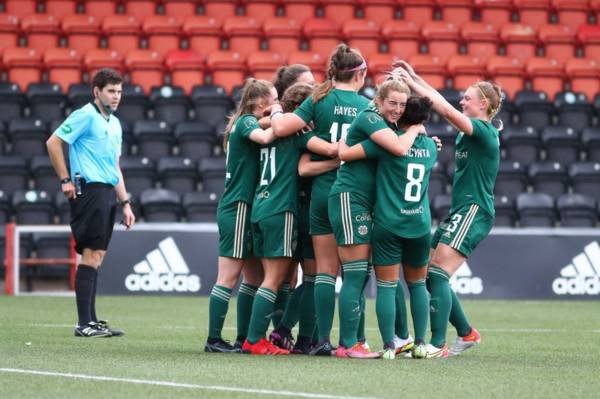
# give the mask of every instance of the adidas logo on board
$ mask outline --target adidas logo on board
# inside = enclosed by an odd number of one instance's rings
[[[560,276],[553,281],[552,288],[554,293],[558,295],[596,295],[600,293],[600,246],[596,240],[585,246],[583,252],[575,256],[571,263],[561,269]]]

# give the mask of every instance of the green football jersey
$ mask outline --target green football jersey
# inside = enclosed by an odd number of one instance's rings
[[[473,127],[473,132],[471,136],[460,133],[456,139],[455,152],[455,159],[456,165],[453,181],[452,204],[451,212],[466,204],[474,203],[478,205],[492,216],[495,216],[493,191],[499,166],[500,153],[499,132],[491,123],[476,119],[471,119]]]
[[[297,215],[298,201],[298,178],[297,173],[298,161],[309,139],[315,136],[313,132],[307,134],[295,135],[285,138],[279,139],[268,145],[260,148],[259,180],[255,192],[251,215],[251,222],[257,222],[275,214],[288,211]]]
[[[334,184],[331,189],[330,194],[346,192],[352,192],[362,197],[366,203],[373,205],[375,201],[375,180],[377,165],[377,161],[374,157],[365,159],[343,163],[340,167]],[[350,126],[348,132],[346,140],[349,147],[368,139],[373,133],[386,128],[397,130],[397,126],[386,121],[381,115],[375,106],[371,106],[361,112]]]
[[[238,201],[242,201],[247,203],[252,204],[254,193],[258,179],[259,145],[249,139],[250,133],[256,129],[260,128],[257,118],[251,114],[241,115],[235,122],[228,137],[226,160],[225,190],[218,206],[224,206]]]
[[[401,157],[395,156],[372,142],[362,143],[368,157],[375,157],[379,159],[377,170],[376,187],[376,199],[374,213],[374,222],[397,235],[406,238],[413,238],[420,237],[430,232],[431,226],[431,218],[428,194],[428,186],[430,173],[437,159],[437,148],[435,142],[430,138],[424,135],[418,135],[407,155]],[[396,133],[403,134],[402,130]]]

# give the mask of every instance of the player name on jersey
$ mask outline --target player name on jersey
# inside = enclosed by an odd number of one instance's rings
[[[358,110],[356,107],[352,107],[342,106],[337,105],[335,106],[334,107],[334,115],[340,115],[356,117]]]
[[[408,152],[407,156],[409,157],[416,158],[428,158],[430,157],[430,153],[429,149],[421,148],[417,148],[411,147]]]

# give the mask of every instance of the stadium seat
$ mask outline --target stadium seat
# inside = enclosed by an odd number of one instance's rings
[[[77,0],[46,0],[45,5],[45,12],[50,15],[52,15],[58,19],[61,20],[64,16],[74,14],[77,12]]]
[[[470,22],[473,16],[474,4],[473,0],[436,0],[438,6],[441,8],[442,18],[445,21],[452,22],[460,26],[465,23]]]
[[[590,0],[589,2],[591,11],[594,16],[595,14],[596,20],[599,20],[600,14],[600,0]]]
[[[261,31],[261,26],[258,20],[241,16],[232,16],[227,18],[223,22],[223,32],[227,37],[229,45],[228,50],[230,51],[237,52],[243,55],[247,55],[248,53],[260,50],[262,32]]]
[[[10,222],[11,213],[10,204],[6,194],[2,191],[0,191],[0,223],[5,224]],[[4,242],[0,241],[0,246],[4,247]],[[0,273],[0,277],[2,277],[3,273]],[[0,270],[4,269],[0,266]]]
[[[517,161],[523,164],[527,164],[539,160],[541,143],[538,131],[532,127],[528,127],[521,125],[517,126],[511,126],[502,131],[501,138],[503,146],[506,149],[507,159],[514,161]]]
[[[580,163],[575,163],[570,165],[569,170],[569,175],[573,188],[573,192],[582,194],[586,194],[596,198],[600,198],[600,163],[594,162],[582,162]]]
[[[163,0],[163,6],[165,10],[165,14],[174,17],[180,18],[184,18],[191,15],[195,15],[197,10],[197,0]]]
[[[494,222],[494,226],[501,227],[513,227],[515,224],[518,217],[512,197],[503,195],[501,196],[495,196],[494,199],[495,217]]]
[[[445,61],[443,58],[435,56],[422,54],[424,55],[414,55],[408,59],[414,70],[435,89],[440,89],[446,87],[446,83],[445,72],[446,74]]]
[[[557,111],[558,121],[558,125],[571,127],[576,130],[581,130],[592,126],[594,110],[591,104],[583,93],[564,92],[557,94],[554,103],[555,108]]]
[[[117,0],[84,0],[85,8],[85,13],[88,15],[93,15],[100,20],[108,16],[113,16],[116,12],[116,6]]]
[[[152,15],[143,19],[142,30],[148,40],[148,48],[158,52],[163,55],[170,51],[179,49],[180,45],[180,39],[182,32],[182,23],[180,19],[176,17],[163,15]]]
[[[498,52],[499,28],[492,24],[479,22],[466,22],[461,27],[461,39],[465,42],[468,54],[472,56],[478,56],[483,58],[495,56]]]
[[[226,169],[226,161],[224,157],[208,157],[200,160],[198,164],[198,169],[202,183],[202,191],[208,193],[215,193],[220,196],[224,190],[224,184]]]
[[[84,62],[85,68],[90,78],[94,76],[96,72],[103,68],[112,68],[122,73],[124,71],[123,56],[117,51],[106,49],[92,49],[87,52],[84,58]]]
[[[550,195],[542,193],[520,193],[516,199],[516,204],[520,219],[520,227],[554,227],[556,220],[556,215],[553,198]]]
[[[177,86],[163,86],[153,88],[150,95],[150,100],[153,105],[155,113],[155,119],[167,122],[169,125],[173,126],[180,122],[187,121],[190,107],[189,101],[182,88]]]
[[[600,60],[600,54],[598,54],[598,59],[584,58],[575,58],[568,60],[565,66],[565,72],[570,81],[571,90],[575,92],[582,92],[591,100],[600,90]]]
[[[523,90],[525,86],[524,81],[524,62],[519,58],[495,56],[490,58],[487,63],[487,70],[493,80],[500,84],[503,90],[507,93],[509,98],[513,99],[515,95],[518,91]]]
[[[62,88],[63,92],[67,92],[68,88],[71,84],[76,84],[81,82],[82,57],[76,50],[64,48],[48,49],[44,55],[44,62],[46,69],[48,72],[48,81],[57,84]]]
[[[217,18],[222,19],[231,16],[236,15],[237,0],[204,0],[203,2],[204,14],[208,16]]]
[[[569,25],[573,30],[577,30],[578,26],[588,23],[588,13],[590,10],[588,4],[588,0],[553,0],[553,5],[557,12],[558,16],[558,22],[562,25]]]
[[[180,50],[173,50],[168,53],[165,60],[165,67],[169,70],[171,77],[171,81],[173,85],[182,87],[187,96],[191,93],[193,86],[197,85],[201,85],[204,81],[205,57],[196,51]]]
[[[45,143],[48,137],[47,128],[44,122],[38,119],[18,119],[11,121],[8,128],[8,132],[11,139],[12,147],[12,154],[21,156],[25,158],[29,158],[35,155],[45,155],[47,152]]]
[[[207,123],[203,122],[181,122],[175,126],[174,135],[179,147],[179,155],[197,161],[203,158],[212,156],[215,138],[214,131],[214,127]]]
[[[7,14],[14,15],[20,18],[29,15],[36,13],[37,5],[37,0],[4,0],[4,10]]]
[[[247,55],[247,66],[251,76],[257,79],[271,80],[279,67],[286,64],[286,59],[282,54],[275,52],[254,52]]]
[[[51,258],[64,259],[70,258],[70,238],[64,234],[60,235],[50,233],[46,234],[42,233],[35,233],[33,239],[37,257],[41,259]],[[32,267],[30,265],[27,270],[36,277],[65,277],[69,278],[70,269],[70,265],[43,264]]]
[[[564,68],[562,62],[556,59],[542,58],[535,57],[527,60],[526,71],[532,83],[532,90],[537,91],[545,92],[549,98],[554,98],[556,94],[563,91],[564,81]]]
[[[0,159],[0,190],[9,195],[18,190],[26,190],[28,187],[29,176],[26,159],[21,156],[2,156]]]
[[[185,212],[187,221],[193,223],[210,222],[212,223],[216,222],[216,213],[219,199],[218,195],[214,193],[194,192],[191,192],[184,194],[182,202]]]
[[[4,50],[3,57],[4,66],[8,69],[8,81],[9,81],[18,85],[23,92],[29,84],[37,82],[41,80],[41,70],[42,58],[40,53],[34,49],[24,48],[10,48]]]
[[[537,29],[541,26],[549,23],[550,12],[551,8],[551,0],[513,0],[519,16],[519,22],[531,26],[535,29]]]
[[[221,48],[221,28],[222,24],[220,20],[214,17],[206,16],[198,16],[194,15],[186,18],[182,28],[184,33],[188,37],[189,49],[204,55]]]
[[[581,144],[578,132],[569,126],[548,126],[542,130],[541,139],[546,151],[546,159],[566,164],[579,161],[580,159]]]
[[[519,58],[525,61],[526,60],[536,55],[537,35],[535,29],[530,26],[516,23],[509,23],[501,26],[500,31],[500,37],[505,48],[505,56]]]
[[[514,100],[515,105],[519,113],[519,123],[526,126],[531,126],[537,129],[542,129],[552,124],[552,115],[554,111],[553,103],[549,101],[548,96],[544,92],[524,90],[516,93]]]
[[[376,22],[370,20],[358,19],[349,19],[344,22],[342,26],[342,31],[345,42],[349,44],[351,47],[356,48],[361,52],[363,56],[368,57],[379,52],[381,36],[379,26]]]
[[[192,90],[191,99],[194,107],[196,120],[206,123],[214,128],[219,124],[225,121],[229,112],[233,107],[233,104],[230,97],[228,96],[223,87],[210,85],[204,85],[202,86],[197,86]]]
[[[138,85],[123,84],[122,97],[121,102],[116,112],[116,116],[123,122],[135,123],[140,120],[144,120],[146,118],[146,114],[148,107],[148,100],[143,91],[142,87]]]
[[[326,58],[317,53],[307,52],[293,52],[289,54],[288,61],[289,65],[298,64],[303,64],[309,67],[317,83],[322,82],[325,80],[324,78],[326,66]]]
[[[482,22],[491,24],[499,27],[511,21],[511,17],[513,4],[513,0],[474,0],[479,10],[480,18]]]
[[[504,126],[513,125],[515,121],[515,115],[517,115],[516,107],[515,107],[513,102],[509,100],[507,94],[504,92],[505,97],[501,105],[500,111],[496,115],[494,119],[499,119],[503,122]]]
[[[155,165],[151,160],[145,157],[121,157],[119,162],[126,184],[127,191],[136,198],[141,194],[143,190],[150,188],[154,188],[156,180]]]
[[[8,15],[0,12],[0,55],[2,55],[3,50],[7,48],[17,47],[19,39],[19,21],[17,17],[13,15]]]
[[[142,210],[142,214],[146,222],[179,222],[183,213],[179,194],[173,191],[164,189],[149,189],[143,191],[140,197],[140,203]]]
[[[268,46],[270,51],[274,52],[278,52],[286,55],[294,51],[300,50],[301,25],[296,19],[290,18],[267,18],[263,23],[262,28],[264,37],[268,40]]]
[[[141,25],[139,20],[132,16],[126,15],[115,15],[104,19],[102,25],[102,31],[107,38],[108,48],[115,50],[123,54],[128,54],[131,50],[139,49],[139,38],[141,31]]]
[[[594,198],[587,195],[574,193],[572,194],[564,194],[557,198],[556,206],[560,216],[560,223],[562,227],[596,227],[598,216],[596,212],[596,202]]]
[[[62,119],[64,118],[64,112],[66,105],[66,98],[63,93],[60,85],[49,83],[33,83],[28,86],[26,94],[28,98],[30,111],[30,117],[40,119],[45,122]]]
[[[537,162],[530,165],[528,173],[534,192],[545,193],[555,197],[559,196],[567,192],[567,188],[568,178],[566,169],[563,164],[557,162],[548,161],[544,162]]]
[[[245,60],[245,56],[237,52],[221,51],[214,51],[208,54],[207,65],[211,72],[212,80],[212,84],[221,86],[225,89],[227,93],[231,94],[234,87],[238,85],[243,84],[246,73]]]
[[[30,164],[30,169],[34,184],[34,188],[39,191],[45,191],[52,194],[60,191],[60,185],[57,181],[57,177],[51,162],[47,155],[39,155],[33,157]]]
[[[499,168],[494,189],[494,194],[501,195],[510,196],[518,193],[527,191],[528,180],[524,165],[517,161],[508,160],[510,161],[505,160],[500,162]]]
[[[465,90],[475,82],[483,80],[486,75],[486,59],[478,56],[462,55],[457,55],[452,57],[448,60],[447,67],[448,72],[453,79],[453,88],[460,90]]]
[[[583,130],[581,136],[582,144],[586,151],[586,160],[594,162],[600,162],[600,128],[588,128]]]
[[[12,204],[15,214],[15,222],[20,225],[43,224],[41,225],[53,224],[55,210],[51,195],[50,195],[44,191],[28,190],[30,191],[16,191],[13,195]]]
[[[375,84],[380,84],[386,79],[393,68],[392,67],[393,62],[402,59],[396,55],[385,53],[387,54],[374,54],[369,57],[367,61],[368,65],[368,72],[372,79]]]
[[[59,20],[52,15],[44,14],[33,14],[29,15],[23,16],[21,20],[21,30],[27,37],[27,47],[35,49],[41,53],[50,48],[58,47],[59,41]]]
[[[344,0],[321,0],[320,2],[324,11],[324,17],[334,22],[340,26],[349,20],[356,18],[356,10],[355,6],[359,2],[355,2]]]
[[[428,193],[430,199],[432,199],[439,195],[447,194],[448,179],[446,175],[446,171],[444,163],[437,161],[431,171],[429,180]]]
[[[69,224],[71,219],[70,208],[70,204],[68,200],[62,192],[57,192],[54,196],[55,209],[57,213],[58,217],[58,224]]]
[[[402,6],[402,16],[404,20],[409,21],[414,21],[418,23],[422,23],[428,21],[434,20],[434,13],[436,5],[435,0],[405,0],[401,2]]]
[[[198,180],[197,164],[191,159],[184,157],[164,157],[159,159],[157,165],[157,174],[162,187],[179,193],[183,193],[195,191]]]
[[[138,156],[147,157],[153,160],[157,160],[163,157],[171,156],[171,149],[174,143],[174,138],[170,126],[166,123],[162,121],[148,120],[139,120],[134,123],[133,134],[138,144]]]
[[[577,31],[577,40],[581,43],[586,57],[597,60],[600,59],[600,26],[596,25],[581,25]]]
[[[131,83],[139,85],[143,88],[144,93],[148,94],[153,86],[161,86],[163,83],[163,57],[160,53],[150,50],[130,50],[125,59],[125,64],[129,72],[131,79]]]
[[[74,15],[67,15],[62,19],[61,26],[62,32],[67,36],[68,42],[68,48],[75,50],[81,54],[85,54],[89,50],[94,49],[99,47],[99,43],[100,21],[95,16],[76,14]]]
[[[444,220],[448,215],[452,203],[452,199],[451,195],[438,195],[432,200],[433,208],[432,206],[433,213],[439,222]]]
[[[406,59],[414,55],[419,53],[419,49],[421,37],[421,31],[418,25],[413,21],[407,21],[392,20],[385,22],[381,29],[381,36],[388,42],[388,52],[393,55],[397,56],[402,59]]]
[[[439,21],[430,21],[423,24],[421,32],[423,37],[427,43],[429,54],[441,58],[446,59],[459,53],[459,39],[460,37],[459,26],[453,22]]]
[[[248,17],[253,18],[261,23],[267,18],[271,18],[277,16],[277,11],[279,0],[245,0],[242,2],[245,10],[245,16]]]
[[[0,155],[4,155],[6,152],[6,150],[8,139],[5,134],[5,125],[0,119]]]
[[[434,123],[430,122],[426,124],[429,136],[438,136],[443,144],[441,152],[438,153],[438,162],[447,162],[454,159],[455,154],[455,150],[454,150],[457,133],[456,129],[445,121],[442,121],[438,123]],[[449,169],[446,170],[450,173]]]
[[[285,14],[287,18],[293,18],[297,20],[301,23],[307,19],[315,17],[317,5],[320,2],[317,0],[282,0],[285,10]]]
[[[26,99],[24,95],[17,84],[11,83],[0,83],[0,120],[5,121],[9,121],[23,116],[24,107],[26,103]]]
[[[575,31],[568,26],[558,25],[543,25],[538,28],[538,36],[539,40],[544,46],[545,57],[557,59],[563,63],[569,59],[575,57]]]
[[[127,0],[124,2],[125,8],[125,14],[136,18],[143,21],[146,17],[154,16],[156,14],[156,10],[157,2],[153,0]]]
[[[394,0],[361,0],[360,4],[364,15],[364,19],[375,21],[378,25],[382,25],[386,22],[395,18],[396,12],[397,2]]]
[[[335,22],[328,19],[320,18],[310,18],[305,21],[303,27],[303,34],[308,40],[310,51],[318,54],[326,60],[341,40],[341,34],[339,26]]]

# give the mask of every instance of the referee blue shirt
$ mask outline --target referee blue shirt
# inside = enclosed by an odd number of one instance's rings
[[[70,114],[54,133],[61,139],[69,144],[70,171],[72,180],[77,172],[87,183],[103,183],[115,186],[119,181],[117,159],[121,155],[122,135],[122,129],[118,118],[113,115],[106,119],[94,103],[89,103]]]

